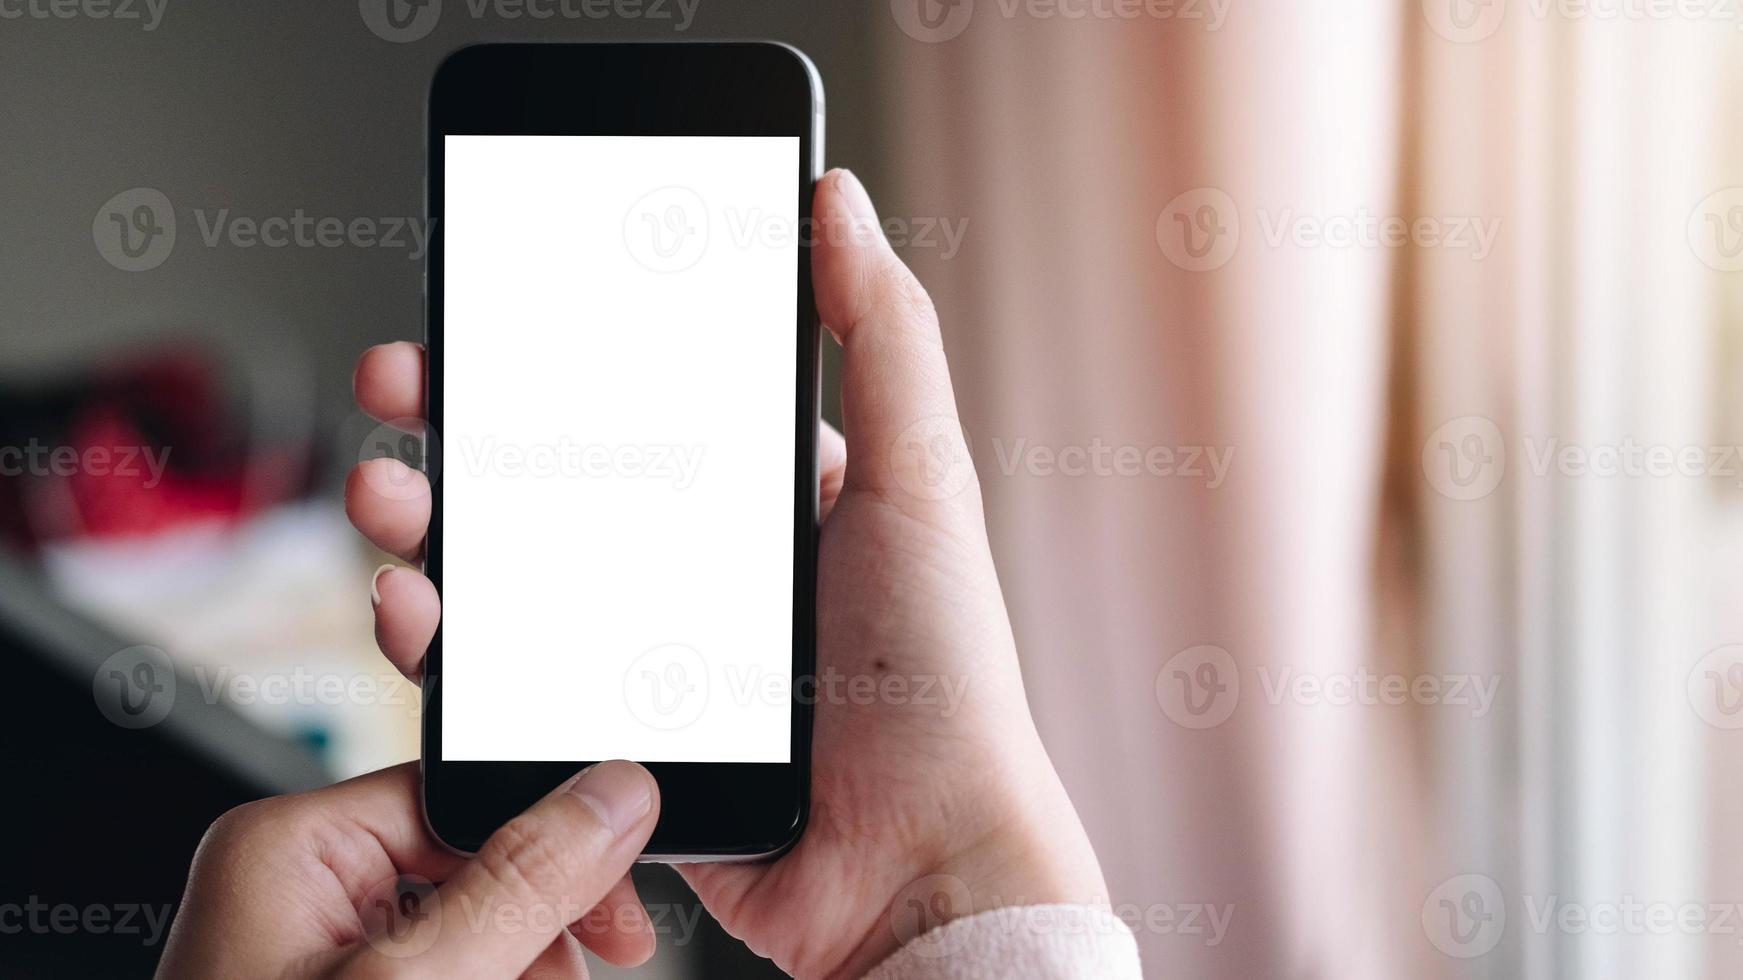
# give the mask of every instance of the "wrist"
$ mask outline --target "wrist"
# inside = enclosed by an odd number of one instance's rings
[[[857,980],[890,955],[950,922],[986,911],[1032,905],[1106,905],[1107,891],[1095,853],[1051,767],[1037,778],[1016,783],[1013,792],[977,792],[962,809],[939,822],[946,828],[937,846],[893,876],[893,896],[873,922],[861,943],[829,976],[838,980]]]

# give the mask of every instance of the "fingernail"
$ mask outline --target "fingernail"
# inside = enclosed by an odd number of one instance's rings
[[[651,777],[640,766],[622,761],[600,763],[583,771],[568,790],[586,803],[615,834],[624,834],[648,813],[652,805]]]
[[[842,169],[838,171],[837,183],[844,202],[851,216],[857,221],[867,222],[874,226],[879,223],[875,207],[862,183],[851,170]]]
[[[372,577],[370,589],[372,604],[378,607],[382,601],[382,597],[379,592],[378,587],[378,583],[381,576],[386,572],[398,566],[390,563],[381,565],[375,572]]]

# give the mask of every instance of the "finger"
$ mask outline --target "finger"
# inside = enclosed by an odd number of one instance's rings
[[[440,619],[440,599],[432,582],[418,571],[395,565],[385,565],[377,570],[371,588],[371,598],[375,612],[375,634],[378,646],[389,661],[403,674],[414,681],[421,681],[423,661]]]
[[[847,448],[843,436],[828,423],[824,422],[820,424],[817,450],[819,475],[819,521],[826,519],[840,493],[847,460]]]
[[[972,472],[951,474],[950,493],[937,493],[936,467],[938,459],[966,461],[967,457],[935,310],[923,287],[892,250],[879,227],[876,212],[863,186],[849,171],[835,169],[819,183],[813,208],[820,231],[812,259],[819,314],[843,347],[843,411],[845,436],[853,448],[844,476],[845,490],[906,491],[910,497],[940,499],[960,493],[972,480]]]
[[[345,489],[345,510],[352,524],[374,544],[389,553],[410,561],[418,555],[429,523],[431,508],[429,483],[424,474],[393,458],[378,458],[359,463],[349,474]]]
[[[363,411],[380,421],[425,417],[424,394],[424,352],[421,345],[402,341],[370,347],[361,355],[354,373],[353,385],[356,402]]]
[[[505,825],[485,842],[479,852],[436,891],[437,912],[416,922],[415,946],[424,950],[415,956],[392,958],[368,943],[357,951],[359,974],[400,973],[442,977],[514,977],[526,969],[577,919],[606,896],[631,865],[652,832],[658,813],[658,792],[650,773],[634,763],[617,761],[591,766]]]
[[[653,927],[631,876],[625,874],[588,913],[569,926],[569,931],[598,956],[619,967],[635,967],[645,962],[654,954],[656,942]]]

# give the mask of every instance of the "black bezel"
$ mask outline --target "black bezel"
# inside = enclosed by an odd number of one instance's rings
[[[442,501],[439,435],[443,432],[443,136],[450,135],[798,135],[796,184],[802,229],[810,226],[821,99],[809,62],[793,48],[769,42],[494,44],[464,48],[449,56],[436,71],[429,100],[427,210],[432,230],[427,259],[426,341],[428,409],[436,474],[424,568],[440,592],[442,584]],[[795,842],[808,816],[812,707],[794,698],[790,764],[649,763],[662,792],[662,814],[644,854],[649,859],[765,856]],[[439,626],[425,659],[423,730],[424,807],[431,832],[455,850],[475,851],[495,829],[589,762],[445,762],[441,760],[442,632]],[[818,331],[807,241],[801,240],[797,258],[798,293],[795,424],[793,678],[814,672],[817,505],[816,437],[819,415]]]

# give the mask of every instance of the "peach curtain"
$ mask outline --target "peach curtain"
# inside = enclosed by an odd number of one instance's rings
[[[888,130],[899,135],[888,214],[968,224],[954,253],[914,239],[905,252],[937,299],[1036,718],[1104,860],[1113,902],[1152,919],[1138,929],[1150,976],[1720,976],[1740,963],[1736,943],[1719,936],[1597,936],[1537,925],[1532,912],[1546,898],[1734,901],[1740,859],[1717,828],[1734,811],[1718,777],[1737,736],[1702,723],[1684,686],[1701,652],[1741,638],[1724,542],[1743,493],[1720,480],[1599,481],[1534,470],[1532,453],[1552,438],[1581,444],[1734,442],[1737,278],[1703,259],[1690,225],[1711,193],[1743,182],[1734,126],[1741,38],[1734,21],[1601,18],[1555,3],[1166,4],[1131,17],[1041,17],[1038,5],[985,0],[942,29],[914,25],[915,0],[892,0]],[[1291,681],[1359,677],[1365,672],[1494,684],[1488,711],[1450,702],[1341,706]],[[1095,471],[1070,476],[1035,452],[1100,446],[1232,453],[1226,477]],[[1439,899],[1465,902],[1480,878],[1505,920],[1488,942],[1447,934]],[[1505,463],[1486,493],[1447,480],[1495,448]],[[1187,931],[1183,914],[1232,907],[1226,936]],[[1390,218],[1404,221],[1403,242],[1339,237]],[[1197,697],[1221,698],[1208,714],[1182,713],[1180,698],[1198,679]]]

